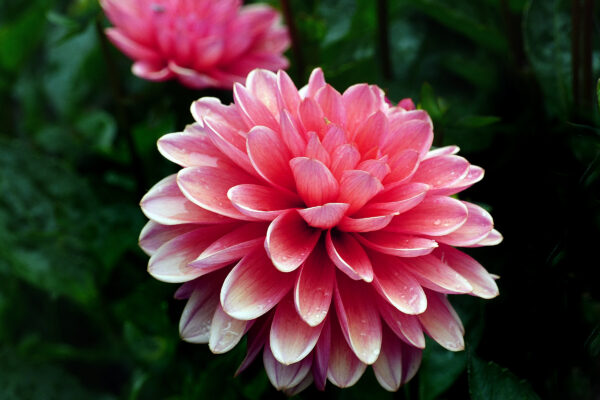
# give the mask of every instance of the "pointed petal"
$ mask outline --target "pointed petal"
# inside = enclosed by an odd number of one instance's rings
[[[295,157],[303,156],[305,152],[306,142],[303,136],[298,129],[295,122],[294,122],[293,118],[287,110],[283,110],[280,121],[281,129],[281,137],[284,143],[285,143],[291,154]]]
[[[484,267],[475,260],[466,254],[447,245],[442,245],[434,251],[433,255],[448,265],[467,280],[473,288],[472,294],[487,299],[495,298],[499,293],[497,285],[491,275],[486,271]]]
[[[338,196],[339,190],[339,186],[337,181],[327,167],[321,162],[317,160],[304,157],[296,157],[289,162],[294,175],[296,183],[297,191],[308,207],[318,206],[327,203],[334,202]]]
[[[335,267],[329,259],[325,251],[323,244],[319,243],[308,258],[301,267],[299,275],[295,285],[294,295],[294,299],[297,312],[304,321],[311,326],[316,326],[322,323],[328,313],[331,301],[335,276]]]
[[[246,86],[248,90],[254,97],[257,100],[265,106],[273,116],[277,117],[279,115],[277,78],[274,72],[263,69],[253,69],[248,75],[246,79]]]
[[[365,246],[382,253],[402,257],[417,257],[431,253],[438,245],[434,240],[427,239],[419,237],[399,234],[394,232],[374,231],[376,232],[366,232],[356,236]]]
[[[378,159],[372,159],[361,162],[356,168],[359,170],[365,171],[369,173],[381,182],[391,171],[390,167],[388,166],[387,162],[388,156],[383,157]]]
[[[382,334],[382,329],[380,317],[367,284],[363,282],[352,280],[343,275],[338,273],[337,276],[335,290],[335,304],[339,322],[343,333],[346,340],[358,358],[363,362],[367,364],[371,364],[375,362],[380,353]],[[362,295],[357,296],[358,292]]]
[[[326,132],[323,138],[322,142],[323,146],[330,155],[340,146],[344,145],[346,142],[346,137],[344,132],[341,128],[334,124],[329,124]]]
[[[445,295],[429,291],[427,292],[428,302],[428,306],[426,311],[418,317],[426,332],[430,336],[443,347],[451,351],[459,351],[464,349],[464,329],[458,316],[448,301]]]
[[[449,187],[434,190],[433,194],[448,195],[452,195],[460,192],[468,188],[478,182],[482,180],[484,176],[484,171],[481,167],[470,165],[469,170],[467,174],[462,180],[458,181]]]
[[[237,82],[233,88],[233,92],[235,104],[239,107],[242,116],[248,126],[263,126],[274,130],[278,130],[278,123],[273,115],[266,106],[262,103],[246,88]]]
[[[169,241],[159,248],[149,260],[148,271],[155,279],[165,282],[176,283],[186,282],[205,274],[206,272],[189,266],[190,262],[197,258],[200,253],[210,244],[219,237],[232,228],[232,225],[218,225],[216,226],[202,227],[178,236]]]
[[[421,203],[425,197],[429,188],[429,185],[418,183],[408,183],[383,192],[373,198],[363,209],[364,213],[393,214],[400,214],[409,210]]]
[[[329,230],[326,236],[326,247],[329,257],[338,268],[353,280],[363,279],[367,282],[373,281],[373,271],[371,263],[363,247],[348,233]]]
[[[419,369],[421,364],[422,356],[422,350],[414,347],[410,345],[403,345],[403,378],[402,380],[404,384],[411,380],[415,376]]]
[[[460,149],[458,146],[454,145],[449,145],[451,146],[438,147],[440,148],[433,149],[429,151],[424,159],[434,158],[435,157],[447,155],[453,155],[458,153]]]
[[[320,88],[326,85],[323,72],[321,68],[315,68],[311,73],[309,78],[308,85],[306,88],[306,92],[304,97],[314,97]]]
[[[313,131],[320,135],[321,135],[321,131],[325,129],[326,125],[325,117],[318,103],[312,98],[304,98],[300,104],[298,111],[298,116],[299,114],[301,124],[305,132]]]
[[[388,328],[384,326],[381,352],[377,360],[373,365],[373,369],[377,380],[384,389],[392,392],[397,391],[402,383],[403,371],[402,343]]]
[[[327,151],[324,147],[319,139],[318,135],[314,132],[309,132],[308,135],[309,137],[304,156],[308,158],[319,160],[321,162],[328,167],[330,164],[330,157]]]
[[[154,185],[142,199],[140,204],[143,212],[150,219],[164,225],[172,225],[188,223],[208,224],[229,222],[233,220],[221,215],[207,210],[193,203],[186,198],[178,187],[176,179],[176,175],[170,175]]]
[[[324,321],[322,330],[315,348],[313,359],[313,375],[316,386],[318,390],[324,390],[325,388],[328,372],[328,366],[330,357],[331,341],[331,318],[326,318]]]
[[[208,135],[213,144],[234,164],[238,166],[252,176],[259,176],[254,168],[246,151],[246,146],[245,139],[235,130],[228,124],[210,117],[205,117],[203,121]]]
[[[416,182],[420,182],[428,184],[434,189],[445,188],[451,186],[460,181],[468,174],[470,165],[466,159],[454,155],[437,157],[425,160],[421,162],[418,169],[412,177],[411,181]]]
[[[262,244],[266,235],[267,225],[263,223],[247,223],[231,231],[218,239],[211,244],[193,261],[188,266],[208,272],[222,267],[240,259],[257,246]]]
[[[388,164],[390,166],[391,172],[384,178],[383,182],[386,188],[389,189],[406,182],[416,171],[419,165],[419,153],[416,151],[411,149],[407,149],[393,156],[389,159]]]
[[[366,364],[360,361],[347,343],[337,321],[331,318],[331,344],[329,354],[329,363],[327,376],[330,382],[341,388],[349,387],[355,384],[363,374],[366,369]]]
[[[316,344],[323,325],[311,326],[301,319],[294,306],[293,296],[290,294],[279,303],[275,311],[270,333],[270,348],[275,359],[283,364],[288,365],[301,361],[312,351]]]
[[[193,291],[182,313],[179,324],[179,330],[181,338],[186,341],[193,343],[208,343],[210,335],[211,322],[215,311],[219,303],[219,287],[223,280],[224,273],[217,273],[206,276],[195,282]]]
[[[337,227],[339,230],[347,232],[365,232],[378,231],[384,228],[390,223],[394,216],[393,214],[388,214],[384,211],[383,215],[379,215],[360,217],[343,217]]]
[[[255,220],[254,218],[246,216],[238,211],[227,197],[227,191],[232,187],[241,184],[252,183],[256,183],[256,180],[242,171],[236,168],[222,167],[218,168],[202,166],[204,167],[196,167],[186,168],[180,171],[177,176],[177,182],[179,187],[182,192],[189,200],[203,208],[218,214],[241,220]]]
[[[214,313],[210,329],[209,346],[210,349],[213,353],[218,354],[224,353],[230,350],[238,344],[246,331],[246,328],[249,323],[249,321],[236,320],[224,312],[220,304],[217,303],[217,307]]]
[[[337,180],[341,179],[345,171],[354,169],[359,162],[361,158],[361,154],[360,153],[353,144],[344,144],[344,145],[337,147],[334,151],[331,157],[331,171]]]
[[[321,206],[317,206],[298,210],[298,212],[305,221],[312,227],[323,229],[329,229],[337,225],[344,216],[350,205],[346,203],[328,203]]]
[[[275,267],[282,272],[291,272],[298,268],[307,258],[317,242],[320,236],[320,230],[309,227],[295,210],[289,210],[276,218],[269,227],[265,242],[265,246]]]
[[[223,284],[220,296],[221,304],[225,312],[236,319],[249,320],[257,318],[270,310],[289,292],[295,282],[296,274],[282,273],[275,268],[263,248],[258,248],[244,257],[231,271]]]
[[[301,100],[299,95],[298,90],[293,82],[287,73],[282,70],[277,71],[277,80],[278,88],[283,104],[290,113],[296,113]]]
[[[387,325],[398,337],[411,346],[419,348],[425,348],[425,339],[420,322],[417,316],[405,314],[393,306],[388,302],[379,296],[377,299],[377,305],[381,316]]]
[[[270,221],[287,210],[302,206],[302,202],[296,195],[267,186],[251,184],[243,184],[235,186],[228,190],[227,195],[232,204],[242,213],[252,218]]]
[[[364,153],[375,147],[379,147],[382,145],[383,141],[389,134],[389,126],[387,117],[382,111],[377,111],[362,122],[354,132],[354,137],[352,138],[357,144],[359,148]]]
[[[407,314],[418,314],[423,312],[427,306],[427,302],[425,294],[418,281],[409,273],[402,269],[398,257],[391,256],[375,252],[371,252],[369,256],[373,264],[374,274],[373,286],[382,296],[399,310]]]
[[[164,244],[174,238],[195,229],[199,228],[201,226],[194,224],[168,225],[162,225],[150,220],[146,223],[141,232],[139,238],[139,245],[145,253],[151,256]]]
[[[477,243],[488,236],[493,228],[493,220],[490,214],[481,207],[471,203],[463,202],[463,204],[468,208],[468,217],[465,223],[458,229],[447,235],[437,238],[441,242],[453,246],[469,246]]]
[[[340,192],[338,198],[338,202],[348,203],[350,206],[348,212],[349,216],[358,210],[379,192],[383,190],[383,186],[379,180],[367,172],[359,170],[352,170],[343,172],[340,184]]]
[[[335,124],[340,127],[345,126],[346,120],[346,113],[341,94],[334,89],[331,85],[327,84],[316,93],[315,98],[323,111],[325,117],[330,122]]]
[[[287,149],[287,147],[276,132],[264,126],[256,126],[248,133],[247,140],[247,151],[251,161],[257,172],[268,182],[274,185],[292,190],[295,188],[289,164],[291,156]]]
[[[469,282],[457,272],[441,261],[432,255],[425,255],[425,256],[402,260],[402,267],[413,275],[420,282],[422,286],[430,288],[433,290],[445,293],[470,293],[473,289]]]
[[[347,114],[348,126],[350,130],[354,127],[358,127],[361,123],[378,109],[378,102],[376,97],[368,84],[357,84],[348,88],[342,95],[344,104]]]
[[[390,133],[388,136],[388,140],[384,147],[384,152],[391,155],[395,155],[407,149],[418,151],[420,160],[424,158],[433,141],[433,127],[431,122],[428,118],[427,120],[411,120],[400,124],[396,124],[390,120]]]
[[[441,196],[429,195],[415,207],[394,218],[386,228],[386,231],[399,232],[410,234],[437,236],[441,236],[446,235],[457,230],[467,221],[468,213],[468,209],[461,201],[445,196]]]
[[[205,129],[198,124],[194,124],[194,126],[186,128],[185,132],[170,133],[161,137],[158,141],[157,145],[160,153],[169,160],[183,167],[198,166],[211,166],[216,167],[224,163],[231,164],[231,162],[212,142]]]
[[[255,360],[259,353],[263,348],[269,335],[273,313],[271,312],[257,320],[248,331],[247,336],[247,352],[244,359],[236,371],[235,376],[239,375],[242,372]]]
[[[500,244],[503,240],[503,237],[501,233],[495,229],[492,229],[487,236],[480,240],[476,243],[472,245],[466,246],[468,247],[472,247],[491,246]]]
[[[302,361],[289,365],[285,365],[279,362],[274,358],[269,345],[266,345],[263,353],[263,361],[268,378],[274,387],[278,390],[288,389],[300,384],[310,371],[312,356],[306,357]]]

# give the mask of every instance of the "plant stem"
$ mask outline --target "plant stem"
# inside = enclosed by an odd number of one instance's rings
[[[296,26],[289,0],[280,0],[281,7],[291,40],[292,51],[295,63],[296,75],[297,80],[302,81],[305,77],[305,69],[303,57],[300,40],[296,27]]]

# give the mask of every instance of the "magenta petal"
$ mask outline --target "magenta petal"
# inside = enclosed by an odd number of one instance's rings
[[[374,276],[373,284],[375,289],[387,300],[399,310],[407,314],[420,314],[427,308],[427,302],[425,294],[420,284],[413,276],[402,269],[398,257],[391,256],[375,252],[371,252],[369,255],[373,264]]]
[[[403,268],[415,276],[422,286],[445,293],[469,293],[474,289],[465,278],[442,261],[432,255],[425,255],[425,256],[408,259],[402,261]]]
[[[434,149],[429,151],[424,159],[434,158],[435,157],[447,155],[452,155],[457,154],[460,150],[458,146],[452,145],[451,146],[447,146]]]
[[[317,206],[298,210],[298,212],[305,221],[312,227],[323,229],[330,229],[337,225],[344,216],[349,207],[349,204],[343,203],[328,203],[321,206]]]
[[[313,375],[316,387],[321,391],[325,389],[328,371],[328,366],[330,357],[331,343],[331,319],[327,317],[324,321],[320,336],[316,345],[313,358]]]
[[[247,183],[256,183],[256,180],[239,169],[231,167],[226,167],[217,168],[204,166],[202,167],[196,167],[186,168],[180,171],[177,176],[177,182],[184,195],[190,200],[204,209],[229,217],[242,220],[256,220],[239,212],[230,201],[227,196],[227,192],[231,187]]]
[[[337,201],[350,204],[348,212],[350,215],[358,210],[379,192],[383,190],[383,186],[379,180],[367,172],[359,170],[352,170],[343,172],[340,184],[340,193]]]
[[[418,151],[420,160],[424,158],[433,141],[433,127],[431,122],[428,118],[427,120],[411,120],[400,124],[390,121],[390,134],[387,136],[390,138],[384,146],[384,152],[391,155],[395,155],[407,149]]]
[[[314,97],[320,88],[326,85],[323,72],[321,68],[315,68],[311,73],[309,79],[308,84],[306,88],[301,89],[301,95],[304,90],[305,97]]]
[[[398,186],[390,190],[385,191],[374,197],[361,211],[362,212],[373,214],[399,214],[407,211],[418,205],[425,197],[429,188],[429,185],[418,183],[409,183],[407,184]]]
[[[321,242],[315,248],[311,254],[301,267],[295,286],[294,297],[296,308],[300,316],[305,322],[311,326],[318,326],[327,316],[331,301],[335,276],[335,267],[329,259]]]
[[[270,310],[289,292],[295,282],[296,274],[283,273],[276,269],[262,247],[257,249],[245,256],[230,272],[222,286],[220,297],[222,306],[225,312],[236,319],[249,320],[257,318]]]
[[[377,111],[359,125],[354,132],[353,139],[361,150],[364,153],[375,147],[377,148],[381,146],[383,141],[389,134],[389,125],[387,116],[382,111]]]
[[[459,351],[464,349],[464,329],[460,319],[448,301],[445,295],[429,291],[427,292],[428,302],[428,306],[426,311],[418,317],[426,332],[430,336],[443,347],[451,351]]]
[[[456,182],[451,186],[434,190],[432,193],[442,195],[452,195],[460,192],[468,188],[478,182],[482,180],[484,176],[484,171],[481,167],[470,165],[469,170],[466,176],[461,180]]]
[[[207,276],[194,283],[194,289],[182,313],[179,324],[179,332],[183,340],[194,343],[209,343],[210,331],[213,316],[219,303],[219,294],[218,290],[223,278],[222,274],[218,273]]]
[[[308,374],[310,370],[312,358],[311,356],[305,358],[301,361],[290,365],[285,365],[277,361],[271,351],[270,346],[266,345],[264,349],[263,356],[263,361],[268,378],[274,387],[278,390],[288,389],[300,384]]]
[[[256,99],[266,107],[273,116],[277,117],[279,114],[278,94],[277,76],[273,72],[263,69],[253,69],[248,75],[246,79],[246,86],[248,90],[254,97]]]
[[[371,364],[375,362],[380,353],[382,334],[382,327],[379,315],[371,294],[366,283],[352,280],[341,274],[337,274],[335,290],[335,304],[339,322],[343,333],[346,340],[358,358],[363,362],[367,364]],[[357,293],[362,293],[358,297]]]
[[[288,112],[292,113],[296,113],[301,100],[297,89],[295,85],[289,76],[285,71],[281,70],[277,72],[277,81],[279,93],[284,106]]]
[[[280,120],[281,130],[281,137],[284,142],[291,153],[295,157],[304,156],[306,146],[306,142],[303,136],[299,131],[293,119],[293,118],[287,110],[283,110]]]
[[[232,225],[218,225],[214,226],[202,227],[178,236],[169,241],[159,248],[150,259],[148,267],[148,272],[155,278],[164,282],[177,283],[189,281],[207,273],[208,272],[188,266],[190,262],[197,258],[200,253],[210,244],[219,237],[232,228]]]
[[[468,247],[472,247],[491,246],[500,244],[503,240],[503,237],[501,233],[495,229],[492,229],[488,234],[487,236],[480,240],[476,243],[472,245],[466,246]]]
[[[292,159],[289,163],[293,172],[295,179],[298,193],[304,201],[308,207],[316,206],[335,201],[338,196],[339,190],[339,186],[337,181],[327,167],[321,161],[304,157],[297,157]]]
[[[220,304],[218,304],[213,317],[210,329],[209,347],[212,352],[218,354],[224,353],[230,350],[238,344],[246,331],[246,327],[250,322],[235,319],[224,312]]]
[[[291,272],[298,268],[307,258],[315,246],[320,236],[320,230],[315,229],[308,226],[295,210],[290,210],[277,217],[271,224],[268,229],[265,243],[265,247],[269,253],[273,265],[279,270],[283,272]]]
[[[289,161],[291,157],[286,146],[277,133],[267,127],[261,126],[256,126],[248,133],[247,140],[247,151],[253,165],[258,173],[268,182],[280,187],[294,190],[294,182],[289,165]]]
[[[468,173],[470,165],[464,158],[454,155],[437,157],[425,160],[420,163],[419,167],[411,179],[414,182],[420,182],[428,184],[434,189],[445,188],[453,185],[463,179]]]
[[[247,351],[244,359],[236,371],[234,376],[236,376],[245,370],[256,358],[268,339],[273,313],[270,313],[254,321],[255,322],[248,331],[247,336]]]
[[[383,182],[387,190],[406,182],[417,170],[419,163],[419,153],[416,151],[411,149],[407,149],[390,158],[388,164],[391,170],[391,173],[387,175],[383,181]]]
[[[338,226],[337,227],[340,231],[349,232],[368,232],[381,230],[389,224],[393,220],[394,215],[384,211],[383,215],[379,215],[360,217],[343,217]]]
[[[345,126],[346,120],[346,111],[342,99],[342,95],[338,92],[330,85],[326,84],[316,93],[315,98],[323,111],[325,117],[328,121],[341,127]]]
[[[468,217],[465,223],[457,230],[447,235],[437,238],[438,241],[452,246],[469,246],[477,243],[489,235],[493,228],[493,220],[490,214],[485,210],[479,206],[466,202],[462,202],[468,208]]]
[[[372,159],[361,162],[356,168],[356,169],[365,171],[369,173],[381,182],[391,171],[391,170],[387,163],[388,156],[385,156],[379,159]]]
[[[357,84],[350,87],[344,92],[342,96],[345,108],[347,112],[347,125],[350,129],[354,129],[360,125],[366,119],[378,109],[378,100],[368,84]]]
[[[334,124],[329,124],[326,132],[323,138],[322,143],[327,152],[331,154],[340,146],[344,145],[346,142],[346,137],[344,132],[341,128]]]
[[[139,238],[139,245],[145,253],[151,256],[164,244],[174,238],[200,227],[199,225],[193,224],[169,225],[161,225],[151,220],[146,223],[141,232]]]
[[[404,384],[411,380],[415,376],[419,369],[421,364],[422,356],[422,350],[409,345],[403,345],[403,384]]]
[[[404,235],[392,232],[375,231],[377,232],[366,232],[356,236],[365,246],[382,253],[402,257],[417,257],[431,253],[438,245],[434,240],[427,239],[415,236]]]
[[[337,147],[332,154],[331,159],[331,171],[337,179],[341,179],[345,171],[354,169],[359,162],[361,158],[361,154],[360,153],[353,144],[344,144],[344,145]]]
[[[386,227],[386,231],[401,232],[412,234],[419,234],[431,236],[441,236],[446,235],[458,229],[467,221],[468,213],[468,209],[461,201],[445,196],[428,196],[423,200],[417,206],[395,217],[390,224]]]
[[[321,134],[321,130],[325,127],[326,123],[324,115],[322,110],[317,102],[312,98],[306,98],[301,101],[298,111],[298,114],[300,118],[300,121],[305,132],[312,131]]]
[[[242,213],[253,218],[270,221],[287,210],[302,206],[301,200],[296,195],[267,186],[251,184],[243,184],[230,188],[227,195],[232,204]]]
[[[373,369],[377,380],[384,389],[393,392],[397,390],[402,383],[403,371],[403,356],[402,351],[403,347],[401,342],[385,325],[383,329],[383,334],[381,352],[377,360],[373,365]]]
[[[331,230],[327,232],[326,241],[326,247],[329,257],[338,268],[352,279],[355,280],[364,279],[367,283],[373,281],[373,271],[371,263],[364,249],[351,234]]]
[[[388,302],[379,296],[376,301],[382,318],[390,329],[401,339],[411,346],[419,348],[425,348],[425,339],[420,322],[417,316],[405,314],[393,306]]]
[[[130,38],[122,33],[121,30],[114,28],[108,28],[104,31],[106,35],[112,43],[122,51],[127,56],[134,60],[143,60],[152,63],[156,63],[161,62],[162,57],[155,51],[152,48],[146,47]]]
[[[157,63],[145,61],[136,61],[132,66],[131,70],[133,74],[141,78],[146,79],[151,81],[160,82],[173,78],[176,74],[167,66],[166,66],[164,62],[159,62]]]
[[[359,360],[346,341],[338,323],[335,319],[331,319],[331,344],[329,352],[329,363],[327,376],[330,382],[341,388],[349,387],[355,384],[363,374],[367,365]]]
[[[312,351],[316,344],[323,325],[311,326],[305,323],[298,314],[294,306],[293,296],[289,295],[278,304],[275,312],[270,333],[270,348],[275,359],[283,364],[288,365],[301,361]]]
[[[157,144],[160,152],[165,158],[184,167],[197,166],[211,166],[216,167],[224,163],[232,164],[231,162],[212,142],[209,136],[199,124],[195,124],[187,128],[185,132],[171,133],[163,136],[159,139]]]
[[[240,259],[257,246],[262,244],[266,235],[267,225],[263,223],[247,223],[221,237],[215,241],[202,252],[195,260],[190,263],[190,266],[208,272],[222,267]]]
[[[210,117],[204,117],[204,123],[206,127],[206,131],[214,145],[233,163],[237,165],[252,176],[258,176],[258,174],[255,170],[247,154],[245,146],[245,141],[237,131],[234,131],[232,127],[219,121],[214,120]]]
[[[473,288],[472,294],[487,299],[495,298],[499,293],[497,285],[491,275],[486,271],[484,267],[471,257],[464,253],[449,246],[441,245],[440,248],[436,249],[433,254],[461,275],[470,283]]]
[[[170,175],[160,181],[150,189],[148,193],[143,197],[140,204],[143,212],[150,219],[164,225],[173,225],[187,223],[209,224],[214,223],[224,223],[232,220],[224,216],[207,210],[193,203],[184,196],[177,184],[176,175]]]
[[[329,166],[330,164],[330,158],[329,154],[322,144],[318,136],[315,132],[309,132],[308,135],[309,137],[304,156],[308,158],[315,159],[321,161],[324,165]]]
[[[278,130],[278,123],[273,115],[266,106],[262,103],[246,88],[237,82],[233,87],[233,91],[235,103],[239,107],[248,126],[263,126],[274,130]]]

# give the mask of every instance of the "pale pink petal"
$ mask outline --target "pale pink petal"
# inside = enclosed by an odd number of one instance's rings
[[[359,125],[354,132],[354,136],[350,139],[355,141],[361,151],[364,153],[375,147],[378,148],[382,145],[383,140],[389,135],[389,126],[387,117],[383,112],[377,111]]]
[[[232,228],[232,225],[216,225],[214,226],[202,227],[178,236],[172,239],[160,247],[149,260],[148,271],[154,278],[165,282],[176,283],[186,282],[205,274],[207,272],[188,266],[190,262],[197,258],[200,253],[209,245],[219,237]]]
[[[317,326],[326,318],[330,305],[332,296],[335,277],[335,267],[329,259],[326,253],[322,243],[316,246],[311,254],[301,267],[295,286],[294,293],[294,298],[296,309],[303,320],[311,326]]]
[[[429,151],[424,159],[434,158],[435,157],[449,155],[453,155],[458,153],[460,149],[458,146],[454,145],[449,145],[451,146],[440,147]]]
[[[336,148],[331,157],[331,171],[338,180],[342,178],[343,173],[347,170],[351,170],[355,168],[358,164],[361,158],[361,154],[355,146],[351,144],[345,144]]]
[[[225,312],[236,319],[249,320],[257,318],[270,310],[289,292],[295,282],[296,274],[290,273],[283,273],[276,269],[262,247],[258,248],[245,256],[231,271],[223,284],[220,296],[221,304]]]
[[[161,62],[161,56],[156,51],[137,42],[122,33],[121,30],[114,28],[108,28],[104,31],[106,35],[114,45],[126,55],[132,59],[137,60],[144,60],[153,63]]]
[[[241,116],[237,105],[223,105],[218,98],[210,97],[204,97],[192,103],[191,112],[194,118],[198,123],[202,123],[207,118],[218,123],[222,126],[229,128],[226,133],[235,132],[246,132],[248,127]],[[240,148],[244,147],[241,135],[239,139],[232,135],[226,135],[227,139],[233,140],[237,140],[235,144]]]
[[[185,132],[178,132],[165,135],[159,139],[157,143],[159,152],[167,159],[184,167],[197,166],[211,166],[216,167],[224,163],[231,164],[230,160],[214,145],[203,127],[196,123],[196,124],[187,127]]]
[[[466,246],[468,247],[472,247],[491,246],[499,244],[503,241],[503,237],[501,233],[495,229],[492,229],[487,236],[480,240],[476,243],[472,245]]]
[[[368,204],[364,206],[361,212],[373,214],[399,214],[407,211],[413,208],[423,201],[428,190],[429,186],[425,184],[417,183],[408,183],[408,184],[397,186],[393,189],[384,191],[373,198]]]
[[[274,358],[269,345],[266,345],[263,353],[263,361],[267,375],[272,385],[278,390],[288,389],[300,384],[309,373],[313,356],[305,357],[302,361],[289,365],[285,365],[279,362]]]
[[[418,169],[412,177],[412,182],[420,182],[428,184],[434,189],[443,188],[451,186],[463,179],[468,173],[470,165],[464,158],[453,155],[448,156],[442,156],[428,159],[421,162]]]
[[[416,171],[419,165],[419,153],[416,151],[411,149],[407,149],[393,156],[389,159],[388,164],[390,166],[391,172],[384,178],[383,182],[387,189],[390,189],[406,182]]]
[[[361,279],[370,283],[373,279],[373,271],[371,263],[365,251],[362,247],[352,235],[344,232],[333,231],[329,230],[326,236],[326,247],[329,257],[338,268],[352,279],[355,280]]]
[[[249,90],[237,82],[233,87],[233,91],[235,103],[239,107],[242,112],[242,116],[249,126],[264,126],[274,130],[278,130],[278,124],[276,119],[266,106],[259,101]]]
[[[384,325],[383,332],[381,352],[377,360],[373,365],[373,369],[377,380],[384,389],[392,392],[397,391],[402,383],[403,371],[403,350],[402,342]]]
[[[337,321],[331,319],[331,343],[329,353],[329,363],[327,375],[330,382],[341,388],[349,387],[355,384],[363,374],[366,369],[366,364],[359,360],[347,343]]]
[[[150,219],[158,223],[165,225],[172,225],[190,223],[207,224],[233,222],[232,220],[222,215],[207,210],[193,203],[183,195],[177,184],[176,175],[170,175],[159,182],[149,190],[147,194],[143,197],[140,204],[143,212]]]
[[[292,190],[295,190],[294,182],[290,168],[289,163],[291,156],[286,146],[277,133],[267,127],[261,126],[256,126],[249,131],[247,138],[247,151],[251,161],[257,172],[268,182],[274,185]]]
[[[344,104],[347,114],[347,125],[350,130],[354,129],[378,109],[379,104],[376,97],[368,84],[357,84],[348,88],[342,95]]]
[[[392,155],[398,154],[402,151],[409,149],[418,151],[420,160],[424,158],[433,141],[433,127],[430,120],[410,120],[400,124],[390,122],[390,133],[383,149],[385,153]]]
[[[436,238],[439,242],[454,246],[470,246],[476,244],[489,235],[493,228],[493,220],[490,214],[481,207],[471,203],[463,202],[466,206],[468,210],[468,217],[466,222],[457,230],[447,235]]]
[[[394,216],[388,212],[383,212],[383,215],[377,215],[361,217],[343,217],[336,229],[347,232],[366,232],[377,231],[384,228],[390,223]]]
[[[171,71],[175,74],[177,78],[183,85],[191,88],[200,89],[210,87],[222,87],[219,81],[208,74],[202,73],[190,68],[186,68],[179,65],[173,61],[169,61],[168,66]],[[229,87],[229,84],[225,85]]]
[[[292,113],[296,113],[298,109],[301,99],[298,93],[298,91],[295,85],[289,76],[285,71],[279,70],[277,73],[277,83],[280,96],[284,106],[288,112]]]
[[[316,132],[317,134],[321,134],[321,131],[326,127],[326,123],[324,114],[319,105],[313,98],[306,98],[302,100],[299,106],[298,112],[302,126],[305,132],[312,131]]]
[[[418,316],[420,321],[428,335],[430,336],[443,347],[451,351],[459,351],[464,349],[464,328],[458,316],[448,301],[445,295],[431,291],[427,291],[428,302],[428,306],[426,311]]]
[[[305,152],[306,142],[303,136],[299,131],[293,118],[287,110],[283,110],[280,121],[281,129],[281,138],[285,143],[291,154],[295,157],[303,156]]]
[[[389,157],[385,156],[379,159],[374,159],[366,160],[360,163],[356,168],[356,169],[365,171],[369,173],[381,182],[391,171],[390,167],[387,163],[388,158]]]
[[[210,350],[214,353],[218,354],[227,352],[237,345],[246,331],[247,325],[252,322],[239,320],[233,318],[223,311],[221,305],[217,303],[218,304],[213,317],[210,329],[210,335],[208,343]]]
[[[232,204],[242,213],[253,218],[270,221],[287,210],[303,206],[302,202],[296,195],[267,186],[252,184],[243,184],[235,186],[228,190],[227,195]]]
[[[315,98],[322,110],[327,121],[341,127],[345,126],[346,120],[346,111],[342,99],[342,95],[338,92],[330,85],[326,84],[316,93]]]
[[[382,334],[382,328],[381,321],[370,291],[366,283],[349,279],[343,275],[338,273],[337,276],[335,290],[335,304],[339,322],[343,333],[346,340],[358,358],[366,364],[371,364],[375,362],[380,353]],[[362,295],[357,296],[358,292]]]
[[[358,210],[379,192],[383,190],[383,186],[379,180],[367,172],[359,170],[352,170],[343,172],[340,184],[339,196],[336,201],[351,204],[347,214],[351,215]]]
[[[283,389],[283,393],[287,396],[290,397],[294,396],[309,387],[313,382],[313,378],[312,374],[308,373],[303,379],[302,381],[294,386],[290,387],[292,388]]]
[[[438,245],[434,240],[427,239],[415,236],[403,235],[392,232],[375,231],[377,232],[366,232],[356,236],[365,246],[382,253],[402,257],[417,257],[431,253]]]
[[[177,176],[177,182],[179,187],[185,196],[194,203],[205,209],[218,214],[241,220],[255,220],[254,218],[246,216],[236,209],[226,195],[230,188],[237,185],[249,183],[256,183],[256,179],[236,168],[223,166],[219,168],[202,166],[186,168],[180,171]]]
[[[422,286],[445,293],[470,293],[473,289],[469,282],[461,275],[450,267],[432,255],[427,255],[402,261],[402,267],[416,277]]]
[[[472,294],[483,298],[490,299],[496,297],[499,293],[498,288],[494,280],[484,267],[471,257],[464,253],[449,246],[442,245],[432,253],[443,262],[448,265],[466,279],[470,283],[473,288]]]
[[[452,195],[460,192],[468,188],[478,182],[482,180],[484,176],[484,171],[481,167],[470,165],[468,173],[463,179],[453,184],[452,186],[435,190],[433,193],[437,194],[446,195]]]
[[[320,88],[326,85],[323,72],[321,68],[315,68],[311,73],[309,79],[308,84],[305,90],[305,95],[302,97],[314,97]],[[301,94],[302,96],[302,89]]]
[[[173,78],[176,74],[170,70],[166,64],[162,62],[158,63],[152,63],[145,61],[136,61],[132,66],[132,73],[138,77],[152,81],[159,82],[167,80]]]
[[[255,69],[248,74],[246,81],[246,86],[248,90],[254,97],[256,99],[265,106],[273,116],[278,117],[279,115],[278,93],[277,76],[273,72],[263,69]]]
[[[457,230],[467,221],[468,213],[467,207],[461,201],[445,196],[441,196],[429,195],[415,207],[395,217],[386,228],[386,231],[400,232],[411,234],[419,234],[431,236],[441,236],[446,235]]]
[[[186,341],[193,343],[209,343],[211,325],[214,313],[219,304],[219,293],[218,289],[223,279],[224,274],[220,273],[215,273],[202,278],[195,282],[193,291],[182,313],[179,324],[179,330],[181,338]]]
[[[288,365],[296,363],[304,359],[312,351],[316,344],[323,325],[311,326],[304,322],[296,310],[294,305],[293,296],[288,294],[278,305],[275,311],[270,333],[270,349],[275,359],[284,365]]]
[[[382,318],[389,328],[401,339],[412,347],[425,348],[425,338],[418,317],[414,315],[408,315],[402,312],[393,306],[389,302],[378,296],[377,301],[378,309]]]
[[[336,149],[346,143],[346,139],[344,131],[341,128],[334,124],[329,124],[328,126],[322,142],[323,146],[329,154],[333,154]]]
[[[199,228],[199,226],[195,224],[167,225],[161,225],[151,220],[146,223],[141,232],[139,238],[139,244],[143,251],[147,254],[151,256],[164,244],[174,238],[195,229]]]
[[[339,190],[339,186],[337,181],[327,167],[321,162],[317,160],[304,157],[296,157],[291,160],[290,164],[296,183],[297,191],[308,207],[318,206],[327,203],[334,202],[338,196]]]
[[[376,252],[371,252],[369,256],[373,264],[374,276],[373,284],[375,289],[388,301],[399,310],[407,314],[420,314],[427,308],[427,302],[425,294],[419,282],[409,273],[402,268],[398,257],[391,256]]]
[[[247,223],[235,229],[221,237],[212,243],[194,260],[189,265],[192,267],[209,272],[241,259],[245,255],[254,248],[262,244],[266,235],[267,225],[263,223]]]
[[[314,132],[308,132],[308,142],[306,147],[304,156],[308,158],[319,160],[321,162],[328,167],[330,164],[330,158],[329,154],[320,141],[318,135]]]
[[[303,219],[312,227],[323,229],[328,229],[332,228],[338,224],[344,216],[350,205],[346,203],[328,203],[321,206],[317,206],[298,210],[298,212]]]

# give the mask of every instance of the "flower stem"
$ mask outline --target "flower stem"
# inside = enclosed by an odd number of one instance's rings
[[[293,15],[293,12],[289,0],[280,0],[280,4],[289,33],[291,41],[292,51],[296,72],[296,79],[302,81],[305,77],[305,69],[304,62],[300,40]]]

